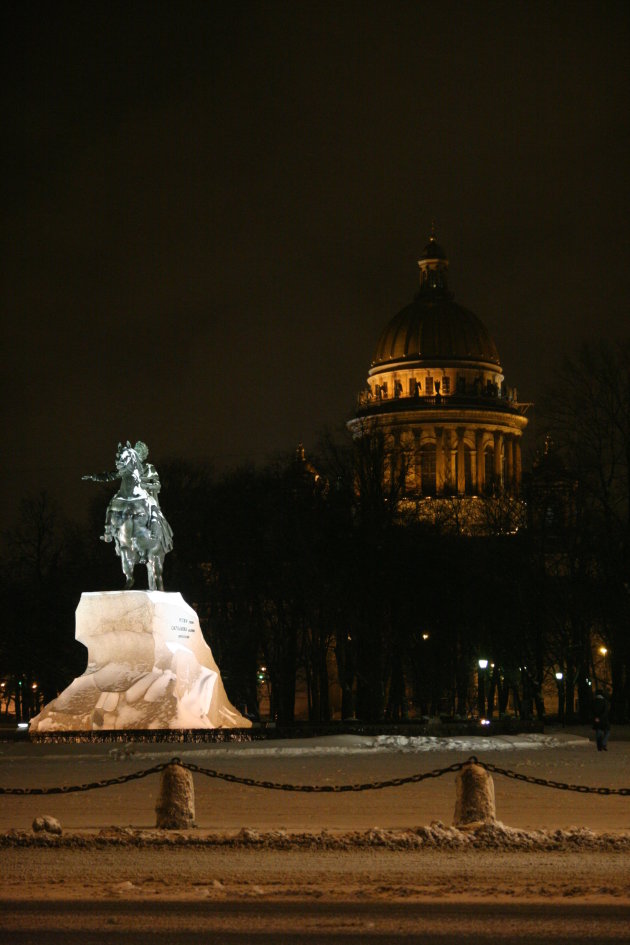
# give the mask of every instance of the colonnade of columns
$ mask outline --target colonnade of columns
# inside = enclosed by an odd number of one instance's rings
[[[413,492],[423,494],[481,494],[489,488],[496,487],[516,495],[520,492],[522,467],[520,435],[497,430],[489,431],[483,428],[461,426],[454,428],[436,425],[432,428],[414,431],[413,444],[408,443],[406,451],[399,435],[394,434],[394,449],[406,454],[408,466],[408,485]]]

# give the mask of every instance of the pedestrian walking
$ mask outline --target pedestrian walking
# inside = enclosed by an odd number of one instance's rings
[[[610,732],[610,718],[608,702],[605,694],[603,690],[598,690],[595,696],[593,706],[593,729],[595,730],[597,751],[607,751],[607,744]]]

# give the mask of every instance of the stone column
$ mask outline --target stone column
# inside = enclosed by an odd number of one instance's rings
[[[414,490],[416,495],[422,495],[422,471],[421,438],[421,434],[417,432],[414,435]]]
[[[522,466],[521,445],[520,438],[515,438],[514,443],[514,490],[517,495],[520,493],[522,474]]]
[[[457,429],[457,490],[460,495],[464,495],[466,490],[465,463],[465,428],[461,427]]]
[[[395,430],[391,435],[391,448],[386,457],[388,472],[388,480],[390,484],[394,481],[398,482],[403,461],[401,449],[401,438],[399,430]]]
[[[514,472],[514,439],[512,435],[508,435],[504,437],[506,460],[506,487],[511,491],[515,491]]]
[[[444,462],[444,429],[441,427],[435,427],[436,445],[436,494],[439,495],[443,494],[445,477]]]
[[[500,431],[495,431],[493,435],[494,437],[494,444],[493,471],[496,483],[499,488],[503,485],[502,476],[502,454],[503,436]]]
[[[483,447],[483,443],[484,431],[477,429],[475,436],[476,460],[476,480],[475,487],[477,494],[481,495],[485,487],[485,459]]]
[[[452,458],[452,450],[451,433],[450,429],[446,428],[443,431],[443,446],[444,468],[444,491],[450,491],[453,483]]]

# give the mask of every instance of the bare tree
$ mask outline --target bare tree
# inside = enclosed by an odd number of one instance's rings
[[[576,618],[583,626],[585,582],[589,591],[588,610],[592,616],[590,631],[595,631],[607,645],[611,660],[613,713],[619,719],[630,718],[630,641],[626,632],[630,615],[630,341],[616,342],[600,341],[583,346],[576,357],[566,359],[544,405],[544,414],[548,427],[567,466],[578,482],[576,523],[577,540],[573,541],[571,571],[579,576],[581,604],[576,611]],[[589,652],[583,652],[578,680],[587,675]]]

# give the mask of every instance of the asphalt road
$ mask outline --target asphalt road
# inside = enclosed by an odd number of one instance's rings
[[[3,901],[0,918],[6,941],[18,945],[89,945],[128,942],[138,945],[198,945],[199,941],[221,945],[348,945],[360,942],[364,945],[444,945],[470,943],[477,945],[524,945],[567,945],[621,943],[630,941],[630,906],[553,903],[464,903],[308,902],[159,902],[116,902],[32,901],[25,915],[23,902]]]
[[[120,848],[101,850],[5,847],[2,852],[4,882],[0,887],[0,941],[19,945],[85,945],[113,943],[120,945],[183,945],[199,941],[224,945],[329,945],[360,942],[369,945],[472,943],[601,944],[630,942],[630,904],[626,853],[577,850],[568,852],[432,851],[398,852],[384,850],[324,851],[314,849],[281,851],[210,848],[157,850]]]

